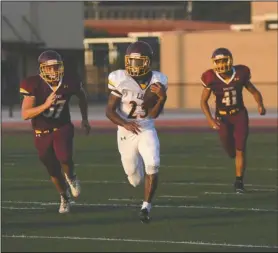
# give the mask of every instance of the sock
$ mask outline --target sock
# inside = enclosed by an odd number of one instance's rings
[[[149,213],[151,209],[151,203],[147,203],[149,202],[144,201],[141,208],[142,209],[146,208],[148,211]]]
[[[242,176],[238,177],[236,177],[237,182],[238,181],[242,181]]]
[[[76,180],[77,177],[75,172],[72,177],[73,178],[70,178],[66,175],[68,174],[65,174],[66,178],[71,182],[75,180]]]
[[[60,193],[61,196],[67,201],[69,201],[69,198],[66,193]]]

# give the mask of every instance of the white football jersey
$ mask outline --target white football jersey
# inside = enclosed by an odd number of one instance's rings
[[[152,76],[151,80],[147,83],[139,85],[134,79],[127,74],[125,70],[120,70],[122,69],[111,72],[108,77],[108,86],[112,94],[121,98],[121,102],[120,107],[117,111],[122,118],[129,121],[137,121],[143,129],[148,129],[154,127],[154,121],[152,118],[148,117],[146,111],[142,109],[143,98],[146,90],[152,84],[158,82],[165,86],[167,91],[168,85],[168,81],[167,76],[160,72],[156,71],[152,71]]]

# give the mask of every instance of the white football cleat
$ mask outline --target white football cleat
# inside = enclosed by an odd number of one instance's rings
[[[70,201],[65,199],[62,195],[61,197],[61,201],[59,211],[59,213],[63,214],[61,213],[69,213],[70,209]]]
[[[65,173],[65,177],[66,179],[68,184],[69,184],[72,196],[76,198],[80,195],[81,191],[80,181],[78,180],[76,176],[72,180],[68,178],[68,177]]]
[[[66,194],[69,200],[70,204],[75,204],[75,202],[73,198],[72,199],[71,191],[69,187],[69,185],[66,192]]]

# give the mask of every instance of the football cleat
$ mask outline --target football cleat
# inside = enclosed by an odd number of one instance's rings
[[[69,213],[70,209],[70,200],[68,199],[69,200],[65,199],[61,194],[61,201],[59,211],[59,213],[63,214],[64,213]]]
[[[69,185],[68,186],[66,193],[67,196],[69,200],[70,204],[74,204],[75,202],[73,198],[72,199],[71,191]]]
[[[142,223],[149,223],[150,221],[149,213],[147,209],[148,208],[144,208],[140,210],[139,216]]]
[[[241,194],[239,193],[244,193],[245,189],[244,190],[244,185],[242,180],[236,180],[234,184],[235,192]]]
[[[72,196],[76,198],[80,195],[81,191],[80,181],[77,179],[76,174],[73,179],[69,179],[67,175],[65,173],[65,177],[68,184],[69,185]]]

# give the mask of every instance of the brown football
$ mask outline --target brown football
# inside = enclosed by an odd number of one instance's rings
[[[150,85],[145,92],[143,100],[145,101],[143,103],[145,108],[153,108],[157,102],[158,100],[158,96],[153,92],[151,92],[151,85]]]

